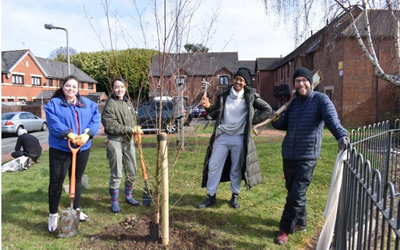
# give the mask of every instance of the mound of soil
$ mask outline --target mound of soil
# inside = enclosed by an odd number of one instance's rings
[[[130,249],[140,250],[149,249],[165,249],[162,244],[161,229],[161,224],[157,225],[153,224],[149,215],[144,214],[137,218],[125,218],[125,220],[117,224],[108,227],[100,234],[90,236],[90,245],[82,248],[83,249],[121,250]],[[227,241],[225,246],[215,246],[210,243],[207,243],[207,240],[213,237],[212,233],[200,234],[198,232],[185,229],[185,231],[176,226],[179,222],[183,222],[188,219],[183,217],[179,218],[174,217],[175,223],[170,223],[169,234],[169,249],[182,250],[199,249],[199,245],[203,249],[232,249]]]

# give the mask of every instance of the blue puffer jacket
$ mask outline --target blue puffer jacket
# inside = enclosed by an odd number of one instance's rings
[[[273,127],[277,129],[287,131],[282,146],[282,157],[286,160],[306,160],[317,159],[320,155],[323,129],[325,124],[337,140],[344,136],[348,136],[348,132],[342,126],[339,121],[335,107],[327,95],[312,90],[307,96],[303,97],[296,94],[295,100],[293,102],[280,117],[278,121],[272,123]]]
[[[49,146],[56,149],[67,152],[71,152],[68,146],[68,141],[66,137],[68,133],[72,132],[78,135],[82,134],[87,129],[87,134],[89,134],[91,139],[97,134],[100,123],[100,115],[97,104],[89,99],[81,96],[78,93],[77,99],[77,103],[74,105],[67,102],[63,96],[52,98],[49,103],[46,104],[45,108],[46,116],[49,132]],[[89,149],[91,145],[91,140],[90,140],[81,147],[81,151]]]

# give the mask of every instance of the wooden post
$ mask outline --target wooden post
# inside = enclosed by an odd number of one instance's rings
[[[160,148],[161,165],[162,177],[162,193],[163,191],[162,200],[162,242],[163,246],[169,246],[169,191],[168,168],[168,156],[167,137],[167,133],[161,133],[158,137]]]

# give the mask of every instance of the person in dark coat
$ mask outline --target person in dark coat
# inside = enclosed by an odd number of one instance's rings
[[[38,139],[34,136],[27,133],[27,130],[21,128],[18,132],[18,137],[17,142],[15,147],[15,151],[10,154],[14,158],[18,158],[22,156],[26,156],[32,159],[35,163],[39,163],[39,157],[41,156],[42,148]]]
[[[217,204],[216,195],[219,183],[222,182],[231,181],[231,186],[232,196],[230,204],[233,208],[239,208],[238,197],[240,191],[241,179],[245,180],[246,189],[249,189],[261,182],[261,175],[257,155],[256,148],[250,132],[252,124],[256,124],[274,116],[274,112],[268,103],[261,99],[254,89],[247,86],[251,83],[251,73],[248,68],[240,67],[234,76],[234,84],[225,90],[216,95],[216,100],[215,104],[211,105],[207,96],[205,94],[201,105],[205,107],[207,112],[216,120],[213,133],[210,139],[206,154],[203,173],[202,186],[207,188],[207,199],[196,207],[201,208],[205,208]]]
[[[293,83],[296,90],[294,102],[272,123],[274,128],[286,131],[282,146],[283,169],[285,180],[285,186],[287,190],[286,202],[280,222],[280,230],[278,235],[275,240],[276,243],[282,245],[286,244],[288,240],[288,235],[297,231],[306,231],[307,216],[306,209],[306,193],[311,181],[318,159],[320,155],[323,129],[325,124],[339,143],[339,148],[345,148],[349,143],[348,132],[340,123],[335,107],[327,95],[319,92],[313,91],[313,81],[311,73],[307,68],[299,68],[294,72],[293,79]]]
[[[120,185],[124,180],[125,202],[133,206],[138,206],[139,202],[132,197],[133,189],[137,175],[137,166],[134,139],[135,135],[143,134],[141,127],[137,125],[135,117],[135,111],[126,91],[128,87],[127,83],[121,78],[115,78],[111,84],[113,92],[105,105],[102,114],[102,122],[104,130],[107,135],[106,148],[107,157],[109,161],[110,171],[109,191],[111,198],[111,209],[113,213],[120,213],[121,211],[119,204],[119,191]],[[125,180],[122,179],[125,173]]]

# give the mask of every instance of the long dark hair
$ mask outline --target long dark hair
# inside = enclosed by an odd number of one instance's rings
[[[79,87],[79,80],[77,79],[78,78],[72,75],[71,75],[67,76],[67,77],[63,79],[61,86],[56,90],[51,98],[51,99],[59,96],[64,96],[63,89],[62,89],[65,83],[69,80],[73,79],[77,81],[78,83],[78,89]]]
[[[127,84],[123,79],[122,77],[116,77],[112,80],[111,85],[111,89],[113,90],[114,85],[116,81],[120,81],[124,84],[125,88],[128,88]]]

